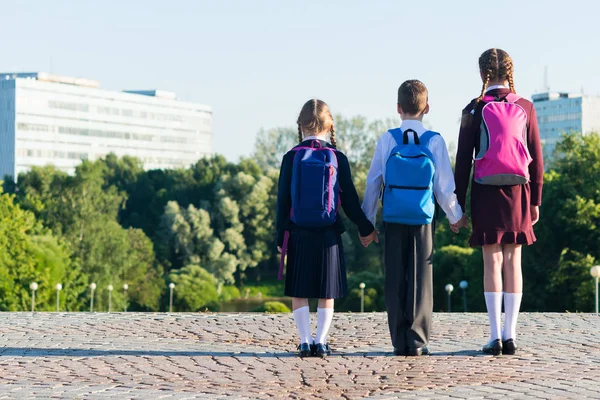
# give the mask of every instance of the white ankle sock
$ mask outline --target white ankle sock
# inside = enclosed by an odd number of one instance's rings
[[[294,317],[295,322],[297,327],[300,338],[300,343],[311,343],[310,322],[310,314],[308,305],[297,309],[293,311]]]
[[[317,308],[317,329],[315,339],[315,343],[326,344],[328,332],[331,324],[334,312],[334,308]]]
[[[522,298],[522,293],[504,293],[504,302],[505,316],[504,327],[502,335],[502,340],[516,339],[516,328],[519,311]]]
[[[484,292],[485,300],[489,318],[490,326],[490,340],[492,341],[497,339],[501,339],[501,326],[502,328],[501,319],[502,297],[502,292]]]

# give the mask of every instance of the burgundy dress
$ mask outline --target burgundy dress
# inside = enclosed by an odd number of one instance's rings
[[[544,165],[535,108],[531,102],[525,99],[521,99],[516,102],[527,112],[527,146],[533,160],[529,167],[530,182],[524,185],[502,186],[484,185],[471,181],[471,218],[473,227],[470,243],[472,247],[494,244],[532,244],[536,239],[533,230],[530,211],[530,205],[541,206]],[[475,112],[471,114],[475,103],[474,99],[463,111],[455,166],[456,196],[464,212],[466,207],[466,197],[474,156],[479,150],[481,115],[484,102],[479,102],[475,107]],[[488,94],[501,97],[509,93],[509,89],[500,88],[489,91]]]

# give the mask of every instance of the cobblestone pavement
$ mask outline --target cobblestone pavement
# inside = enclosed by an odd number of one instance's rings
[[[385,313],[335,314],[330,339],[334,352],[328,359],[299,358],[294,354],[297,338],[291,314],[233,314],[73,313],[0,313],[0,398],[186,398],[225,398],[244,399],[265,398],[380,399],[403,398],[600,398],[600,318],[589,314],[520,314],[518,343],[522,350],[515,356],[485,356],[477,351],[487,336],[487,316],[483,314],[435,314],[430,356],[414,357],[392,356]]]

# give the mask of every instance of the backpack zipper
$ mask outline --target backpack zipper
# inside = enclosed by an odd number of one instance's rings
[[[389,185],[387,186],[391,189],[396,189],[415,190],[428,190],[431,188],[428,186],[405,186],[393,185]]]
[[[331,164],[330,166],[330,170],[329,187],[329,193],[328,198],[329,196],[328,203],[328,213],[332,212],[331,211],[332,204],[333,200],[333,190],[332,177],[335,171],[334,172],[334,168]]]

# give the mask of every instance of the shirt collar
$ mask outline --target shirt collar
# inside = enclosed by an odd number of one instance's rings
[[[320,140],[327,141],[327,139],[328,138],[324,137],[313,136],[303,137],[303,141],[310,140]]]
[[[509,89],[509,88],[503,85],[493,85],[488,87],[485,92],[487,93],[488,92],[492,90],[499,89]]]
[[[400,127],[403,130],[411,129],[416,131],[420,135],[425,129],[421,121],[415,120],[403,120]]]

